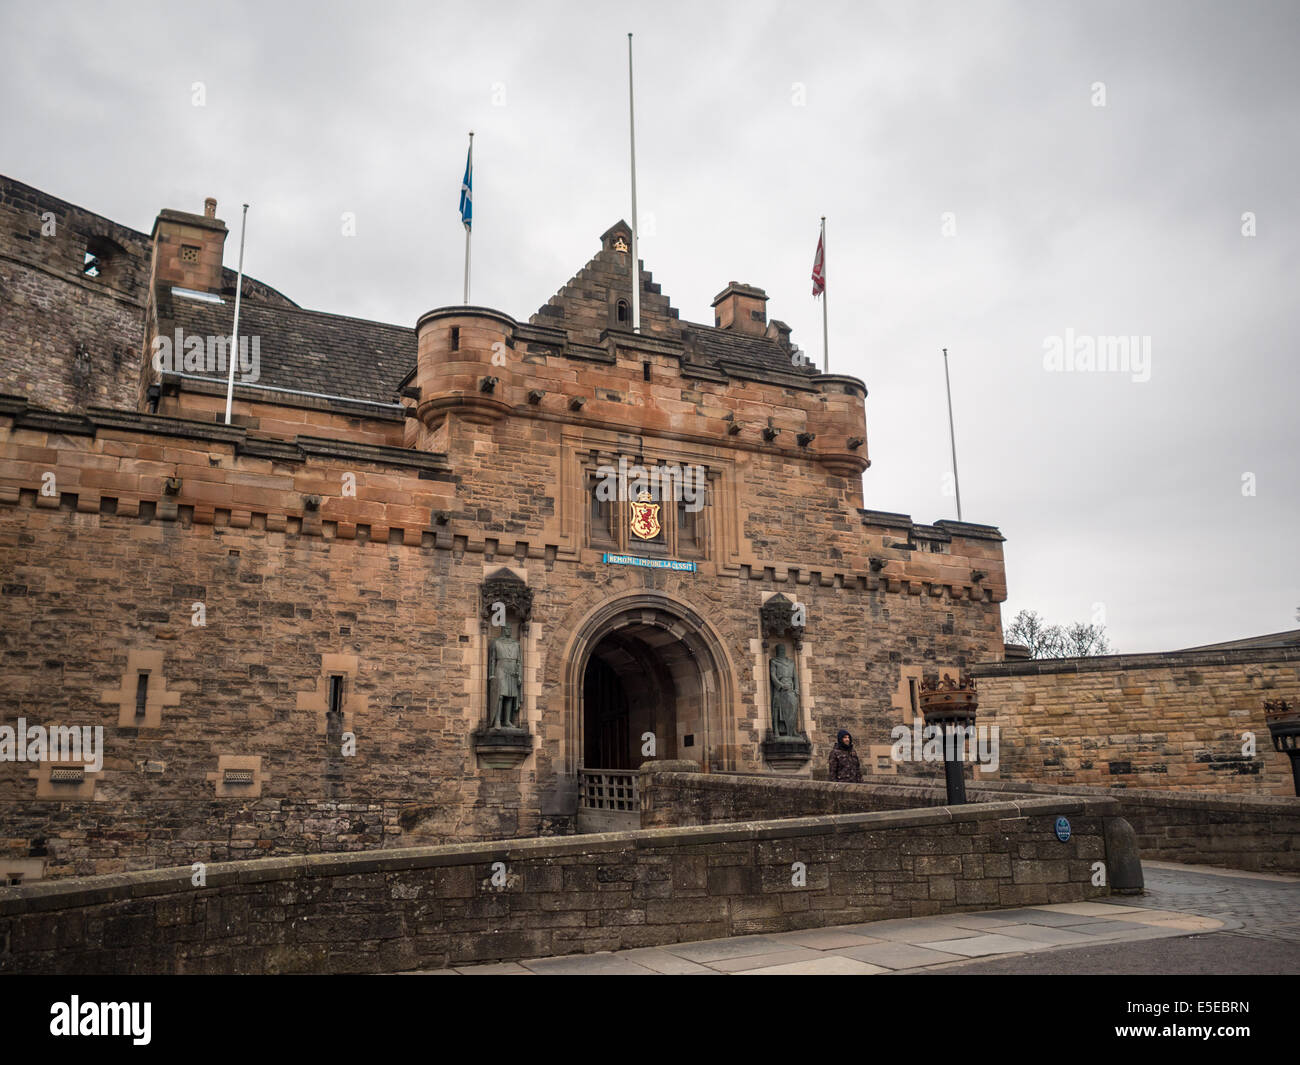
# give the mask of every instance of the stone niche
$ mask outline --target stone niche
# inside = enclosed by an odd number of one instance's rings
[[[471,737],[480,768],[513,770],[533,752],[533,738],[524,715],[524,689],[526,635],[532,612],[533,592],[516,574],[504,569],[485,579],[481,586],[480,630],[484,649],[484,671],[486,698],[482,707],[480,724]]]
[[[806,622],[804,608],[780,593],[768,599],[760,609],[763,657],[768,696],[766,700],[768,719],[762,751],[765,764],[779,773],[796,773],[805,767],[811,759],[812,747],[805,728],[805,694],[800,687],[801,659]]]

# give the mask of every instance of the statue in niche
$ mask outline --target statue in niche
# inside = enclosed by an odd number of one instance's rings
[[[795,662],[787,656],[784,644],[778,644],[775,648],[769,667],[772,725],[773,738],[797,738],[801,735],[798,728],[799,706],[799,695]]]
[[[509,628],[505,627],[489,645],[488,654],[489,704],[491,712],[490,728],[518,729],[522,686],[522,652],[520,644],[511,636]]]

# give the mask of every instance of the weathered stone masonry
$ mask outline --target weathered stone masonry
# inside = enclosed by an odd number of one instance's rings
[[[684,324],[642,269],[644,332],[629,331],[618,302],[632,275],[621,222],[603,236],[599,254],[527,324],[487,308],[433,310],[412,331],[300,310],[266,287],[245,290],[245,321],[263,340],[259,381],[236,386],[234,425],[222,425],[223,381],[139,363],[131,402],[69,404],[60,390],[0,401],[0,639],[6,655],[0,719],[105,727],[105,764],[64,801],[39,799],[30,764],[0,762],[5,858],[40,863],[46,875],[105,872],[183,861],[564,832],[572,828],[578,768],[592,765],[582,684],[597,657],[633,690],[659,693],[636,711],[660,738],[660,756],[689,758],[708,770],[772,771],[762,752],[770,717],[762,605],[778,593],[805,610],[807,624],[789,644],[800,677],[800,720],[815,753],[796,773],[819,773],[837,727],[856,731],[869,771],[890,774],[888,729],[911,718],[910,690],[923,674],[1001,657],[1002,538],[995,528],[864,510],[860,475],[867,465],[864,385],[799,364],[782,323],[767,321],[761,289],[732,284],[716,300],[717,326]],[[177,329],[209,338],[229,328],[229,290],[217,252],[225,227],[213,217],[163,211],[154,228],[142,348]],[[523,759],[507,769],[488,765],[474,744],[487,712],[485,581],[522,581],[533,604],[523,643]],[[648,466],[694,465],[707,477],[697,513],[660,499],[665,531],[656,544],[631,537],[623,500],[602,512],[593,504],[593,477],[621,459]],[[605,552],[688,560],[692,573],[608,563]]]
[[[1107,859],[1107,838],[1117,810],[1113,800],[1060,797],[934,809],[859,814],[397,850],[364,855],[323,855],[210,865],[205,886],[195,888],[188,867],[0,889],[0,973],[206,973],[379,972],[617,949],[965,910],[1081,901],[1110,894],[1092,881],[1094,864]],[[1075,830],[1067,844],[1055,838],[1052,823],[1065,814]],[[796,861],[805,866],[802,885],[791,874]]]

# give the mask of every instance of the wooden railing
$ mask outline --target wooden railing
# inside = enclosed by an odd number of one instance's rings
[[[584,809],[626,813],[639,815],[639,772],[624,770],[583,769],[579,771],[580,795],[579,807]]]

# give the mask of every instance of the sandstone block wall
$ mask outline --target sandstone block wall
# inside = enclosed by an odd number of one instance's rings
[[[1092,798],[1111,797],[1118,803],[1123,817],[1133,826],[1143,858],[1265,872],[1300,874],[1300,799],[1267,796],[1225,795],[1168,790],[1047,785],[1033,782],[984,783],[967,791],[974,801],[996,801],[1030,795],[1053,794]],[[932,789],[934,802],[943,803],[943,789]],[[917,787],[924,792],[926,785],[917,780]],[[917,806],[927,802],[918,798]]]
[[[1300,799],[1148,790],[1046,785],[1026,782],[987,782],[968,778],[967,795],[971,804],[1017,800],[1033,795],[1072,796],[1093,799],[1112,798],[1135,832],[1142,858],[1265,872],[1300,873]],[[729,774],[694,774],[648,768],[641,773],[642,827],[712,824],[769,817],[777,811],[792,817],[942,806],[947,802],[944,785],[920,778],[900,778],[890,783],[848,784]]]
[[[1105,857],[1104,824],[1116,812],[1113,801],[1062,798],[976,805],[956,810],[905,811],[492,844],[468,844],[375,853],[264,860],[208,866],[205,886],[196,887],[189,867],[0,890],[0,971],[12,973],[191,973],[380,972],[623,948],[956,911],[1086,900],[1108,894],[1091,883],[1091,864]],[[1057,841],[1052,825],[1059,814],[1069,815],[1075,830],[1068,844]],[[794,863],[804,863],[804,882],[795,884]]]
[[[564,500],[563,436],[557,422],[505,423],[489,450],[482,426],[458,426],[449,441],[458,457],[301,436],[285,442],[260,440],[243,428],[97,410],[84,418],[36,413],[11,403],[0,412],[0,638],[6,655],[0,721],[103,727],[107,751],[91,795],[64,803],[37,795],[43,781],[28,763],[0,762],[6,858],[44,858],[50,875],[89,874],[261,851],[284,853],[404,842],[525,836],[565,829],[579,760],[569,641],[596,604],[643,596],[699,617],[712,634],[731,697],[720,711],[715,768],[759,770],[768,717],[759,612],[765,597],[780,591],[807,606],[808,624],[801,661],[805,715],[818,772],[839,726],[882,744],[903,713],[903,672],[981,660],[1002,642],[994,597],[894,550],[892,565],[879,575],[866,563],[872,529],[824,507],[793,523],[783,512],[784,459],[753,460],[745,477],[755,487],[745,520],[780,533],[756,548],[737,538],[730,558],[721,539],[692,575],[605,565],[587,544],[576,503]],[[525,660],[525,719],[535,738],[534,751],[517,770],[480,767],[469,739],[485,714],[485,638],[479,587],[504,567],[524,578],[536,597]],[[345,676],[345,728],[356,737],[356,755],[344,757],[325,727],[326,690],[333,672]],[[252,822],[233,828],[242,805],[219,786],[224,767],[249,759],[256,778],[245,797],[282,805],[246,807]],[[742,489],[734,482],[707,514],[719,539]],[[953,534],[953,551],[1000,552],[1000,543]],[[141,669],[150,669],[147,712],[137,721],[133,692]],[[369,817],[345,817],[335,804],[382,808],[383,830]],[[286,823],[306,833],[299,841],[280,831]],[[937,565],[958,565],[953,555],[933,555]],[[341,490],[346,473],[355,476],[354,494]],[[833,545],[860,544],[855,558]]]
[[[1300,700],[1300,652],[1283,649],[1246,649],[1221,651],[1109,656],[1099,658],[979,664],[972,669],[980,688],[979,723],[1000,728],[1001,766],[991,779],[1198,791],[1237,795],[1295,795],[1288,759],[1273,750],[1263,712],[1264,699]],[[1254,734],[1255,754],[1242,753],[1246,733]]]

